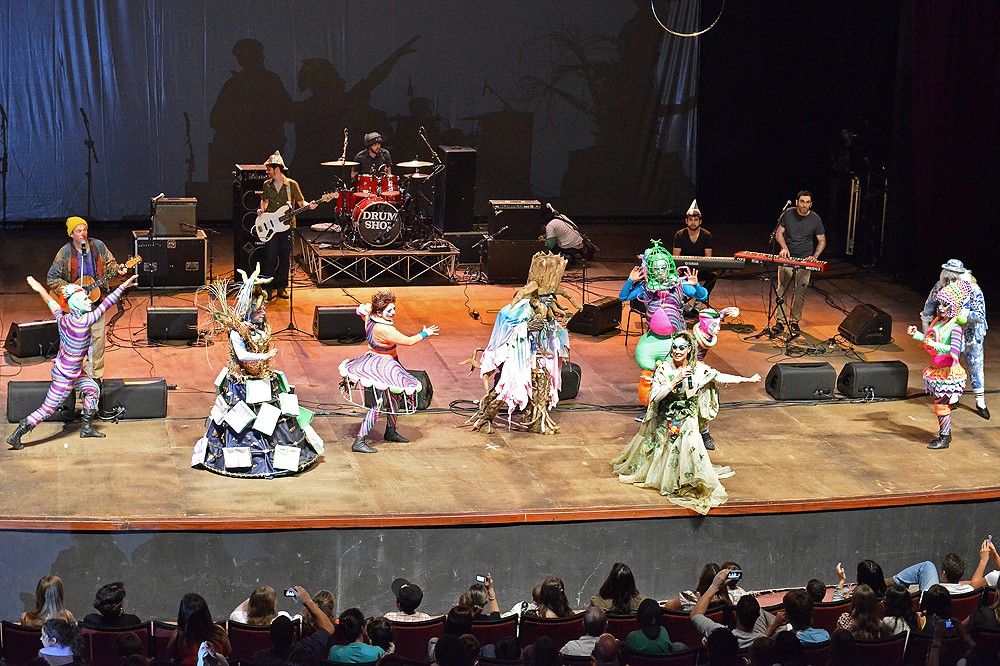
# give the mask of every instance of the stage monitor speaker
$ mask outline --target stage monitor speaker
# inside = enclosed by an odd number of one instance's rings
[[[579,365],[565,360],[562,365],[561,376],[561,387],[558,393],[558,397],[559,401],[575,399],[578,395],[581,383],[582,373]]]
[[[197,199],[191,198],[155,198],[150,200],[152,216],[151,236],[158,237],[194,236],[198,232],[196,211]]]
[[[142,262],[136,266],[139,287],[170,288],[198,287],[206,284],[208,260],[207,238],[203,230],[198,230],[195,236],[179,237],[149,237],[147,233],[142,231],[134,231],[135,254],[142,257]]]
[[[12,357],[22,358],[53,355],[57,353],[60,345],[58,330],[56,320],[43,320],[28,322],[12,322],[3,346]]]
[[[852,362],[845,365],[837,380],[837,391],[848,398],[903,398],[907,395],[908,375],[908,367],[901,360],[875,362]]]
[[[485,267],[489,283],[498,284],[509,284],[514,283],[524,285],[526,282],[533,255],[545,249],[544,243],[537,240],[498,240],[490,240],[487,244],[487,251]]]
[[[103,380],[100,404],[102,411],[124,410],[119,419],[159,419],[166,418],[167,408],[167,385],[164,377],[146,377],[133,379],[113,378]]]
[[[148,306],[146,312],[147,338],[149,342],[158,342],[174,340],[192,341],[198,339],[198,307],[164,307]]]
[[[445,168],[444,172],[436,178],[433,215],[435,227],[445,232],[469,231],[473,227],[476,174],[476,150],[468,147],[452,146],[439,146]]]
[[[832,398],[837,378],[836,370],[827,362],[820,363],[780,363],[773,366],[766,377],[765,386],[767,393],[777,400],[823,400]]]
[[[355,306],[317,306],[314,311],[313,326],[313,334],[319,341],[356,341],[365,338],[364,320],[357,314]]]
[[[567,324],[567,330],[574,332],[597,336],[602,335],[610,331],[619,329],[623,310],[623,303],[616,297],[603,297],[591,303],[584,304],[581,310],[572,317]]]
[[[500,239],[535,239],[544,234],[542,230],[543,223],[547,221],[543,214],[542,205],[538,200],[489,200],[491,213],[488,224],[489,234]]]
[[[405,370],[420,382],[421,386],[421,390],[417,395],[417,399],[416,410],[421,411],[428,409],[433,397],[433,387],[430,378],[426,371],[420,370]],[[365,405],[370,408],[374,405],[374,394],[370,387],[365,389],[364,395]]]
[[[7,420],[11,423],[16,423],[25,418],[43,404],[47,392],[52,382],[47,381],[19,381],[13,380],[8,383],[7,404]],[[65,400],[57,407],[56,411],[45,420],[69,422],[75,419],[75,393],[72,389]]]
[[[867,346],[874,346],[886,344],[891,341],[892,319],[890,315],[873,305],[863,303],[855,306],[839,326],[839,333],[852,344]]]

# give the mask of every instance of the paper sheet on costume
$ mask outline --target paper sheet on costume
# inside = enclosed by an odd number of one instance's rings
[[[283,392],[290,392],[294,391],[294,386],[288,383],[287,377],[283,371],[279,370],[274,370],[273,372],[277,377],[279,382],[279,386]]]
[[[301,428],[304,428],[310,424],[314,416],[314,412],[300,406],[297,418],[298,423]]]
[[[270,383],[268,380],[260,379],[252,379],[246,381],[246,402],[250,404],[269,402],[272,398]]]
[[[323,454],[324,450],[324,443],[322,439],[310,425],[303,426],[303,430],[307,442],[314,451],[318,454]]]
[[[280,393],[278,396],[278,400],[281,414],[296,417],[299,415],[299,407],[297,395],[290,393]]]
[[[228,366],[222,368],[217,377],[214,383],[216,388],[217,392],[221,391],[225,379],[228,375],[229,371]]]
[[[225,469],[239,469],[250,468],[252,465],[252,459],[250,447],[227,447],[222,449],[224,458]]]
[[[208,441],[207,437],[202,437],[196,442],[191,460],[191,466],[196,467],[202,464],[206,458]]]
[[[242,433],[249,424],[255,420],[256,416],[252,410],[245,402],[240,401],[229,410],[223,421],[233,430],[237,433]]]
[[[292,471],[298,471],[300,452],[298,447],[282,445],[276,445],[274,449],[273,461],[273,465],[276,470],[278,469]]]
[[[213,422],[217,425],[221,425],[223,422],[229,410],[229,407],[225,399],[222,395],[218,395],[211,411],[210,416]]]
[[[253,424],[253,429],[258,431],[268,436],[273,434],[277,422],[281,415],[281,410],[269,403],[262,403],[259,408],[257,416]]]

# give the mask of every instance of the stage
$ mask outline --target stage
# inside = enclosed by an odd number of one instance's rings
[[[190,468],[190,456],[213,400],[213,380],[225,362],[227,345],[146,344],[145,307],[191,305],[193,293],[131,291],[127,310],[109,336],[106,377],[165,377],[169,386],[167,419],[100,424],[105,439],[79,439],[78,424],[43,423],[25,438],[26,450],[0,452],[0,527],[11,529],[162,530],[249,530],[295,528],[422,526],[628,519],[692,515],[651,491],[619,484],[607,464],[637,431],[635,339],[618,332],[596,337],[571,333],[572,359],[583,371],[578,398],[560,403],[554,417],[560,433],[549,437],[508,430],[498,421],[495,435],[476,434],[463,425],[484,385],[462,362],[487,342],[497,310],[508,302],[515,288],[464,282],[465,272],[459,268],[451,285],[397,287],[397,326],[405,332],[436,323],[442,334],[399,353],[406,367],[427,370],[435,390],[430,409],[401,419],[399,429],[410,444],[382,444],[380,422],[371,436],[379,454],[365,455],[349,452],[363,413],[344,402],[338,391],[338,363],[363,352],[364,345],[324,344],[295,331],[278,334],[275,367],[286,372],[302,404],[318,413],[313,423],[327,449],[317,465],[295,478],[239,481]],[[814,276],[795,353],[809,346],[824,353],[791,359],[777,342],[743,339],[764,325],[768,283],[756,279],[768,273],[757,268],[721,279],[712,296],[713,307],[739,306],[741,318],[725,328],[706,362],[724,372],[765,376],[775,361],[829,361],[838,372],[848,361],[903,360],[909,367],[909,399],[868,403],[838,399],[820,403],[777,402],[765,393],[763,383],[722,387],[723,409],[711,428],[719,449],[710,454],[715,463],[731,466],[737,474],[724,482],[731,499],[710,515],[804,512],[996,498],[1000,493],[993,470],[1000,457],[998,430],[975,413],[970,392],[954,415],[954,442],[947,452],[925,449],[937,426],[919,375],[929,357],[904,335],[907,324],[917,322],[924,295],[836,260],[830,272]],[[875,350],[829,344],[845,314],[824,301],[824,295],[848,312],[857,302],[868,302],[893,315],[894,341]],[[654,230],[637,229],[621,238],[622,229],[608,231],[609,256],[588,268],[587,301],[617,293],[631,266],[627,259]],[[310,331],[314,306],[347,305],[368,299],[373,289],[346,284],[340,289],[316,289],[301,266],[297,271],[294,318],[298,328]],[[26,272],[9,264],[16,253],[5,253],[3,323],[46,318],[44,306],[14,276]],[[47,380],[50,364],[36,357],[19,366],[8,356],[2,372],[7,380]],[[288,300],[269,303],[268,316],[275,331],[289,323]],[[987,338],[987,380],[996,373],[997,345]],[[582,272],[574,268],[563,283],[579,300]],[[120,258],[127,252],[114,244],[117,231],[101,234]],[[40,275],[48,259],[31,255],[31,270]],[[227,269],[216,257],[216,274]]]

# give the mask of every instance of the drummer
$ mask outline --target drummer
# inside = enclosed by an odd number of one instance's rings
[[[357,182],[358,175],[391,175],[392,161],[389,151],[382,148],[383,136],[377,132],[370,132],[363,137],[366,148],[357,154],[354,159],[359,165],[352,167],[351,176],[352,182]]]

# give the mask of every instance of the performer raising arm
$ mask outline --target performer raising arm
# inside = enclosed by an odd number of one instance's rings
[[[19,423],[18,428],[6,439],[13,449],[24,449],[20,438],[53,413],[75,387],[84,394],[81,437],[106,437],[92,426],[97,412],[100,390],[95,380],[83,373],[83,363],[91,344],[91,328],[137,279],[138,275],[133,275],[110,294],[95,309],[83,287],[75,284],[67,284],[62,288],[69,305],[69,313],[65,313],[42,285],[30,275],[26,281],[45,301],[57,323],[60,336],[60,347],[51,371],[52,382],[42,405]]]

